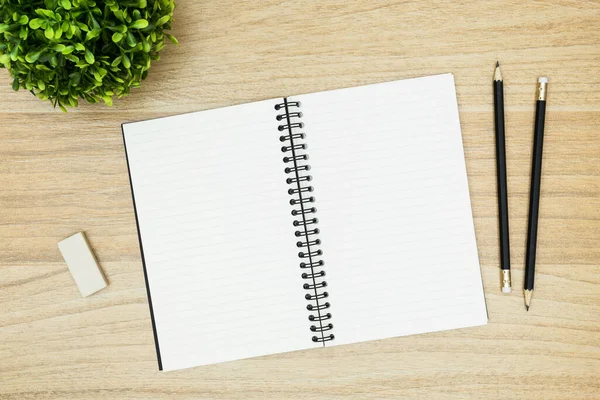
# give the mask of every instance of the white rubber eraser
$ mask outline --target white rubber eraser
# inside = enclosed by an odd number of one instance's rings
[[[59,249],[65,261],[82,296],[86,297],[106,287],[107,283],[102,273],[95,257],[86,239],[84,234],[80,232],[61,241],[58,244]]]
[[[546,77],[539,77],[538,80],[539,83],[548,83],[548,78]]]
[[[505,293],[511,293],[511,288],[509,287],[502,287],[502,292]]]

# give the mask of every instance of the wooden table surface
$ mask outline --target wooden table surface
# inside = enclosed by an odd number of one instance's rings
[[[429,399],[600,399],[600,2],[589,0],[487,1],[250,1],[179,0],[174,33],[182,44],[166,48],[142,87],[110,109],[102,105],[85,105],[65,115],[25,92],[13,93],[6,70],[0,70],[0,399],[361,399],[384,398]],[[314,351],[302,351],[168,373],[158,372],[120,129],[120,123],[303,93],[447,72],[455,73],[478,244],[490,322],[484,327],[378,341]],[[499,292],[498,247],[492,93],[492,74],[497,59],[502,63],[505,85],[511,241],[514,288],[522,287],[536,80],[539,75],[550,77],[535,299],[529,313],[525,312],[521,289],[505,296]],[[85,230],[111,285],[90,298],[81,298],[56,246],[58,241],[76,232]]]

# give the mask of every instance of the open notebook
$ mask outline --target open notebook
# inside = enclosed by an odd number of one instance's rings
[[[471,210],[453,75],[448,74],[289,97],[123,125],[123,130],[160,370],[170,370],[289,351],[322,347],[486,324],[487,318]]]

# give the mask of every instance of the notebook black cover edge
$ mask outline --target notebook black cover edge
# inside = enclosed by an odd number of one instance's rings
[[[124,124],[121,124],[121,128],[123,139],[124,151],[127,165],[127,169],[129,180],[134,211],[136,226],[138,237],[139,246],[143,268],[145,283],[147,294],[150,314],[154,338],[155,347],[156,351],[159,370],[163,370],[162,362],[156,326],[150,289],[142,241],[136,204],[128,156],[124,130]]]

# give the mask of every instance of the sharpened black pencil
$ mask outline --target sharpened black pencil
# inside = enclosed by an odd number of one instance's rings
[[[543,142],[548,79],[544,77],[538,78],[534,139],[532,162],[529,214],[528,221],[528,229],[524,286],[525,303],[527,311],[529,310],[534,288],[534,284],[538,222],[541,187],[542,163]]]
[[[494,77],[494,110],[496,153],[497,179],[498,210],[499,228],[500,259],[501,281],[501,288],[503,293],[511,293],[511,289],[510,251],[509,238],[509,226],[508,203],[505,137],[503,82],[499,64],[497,61]]]

